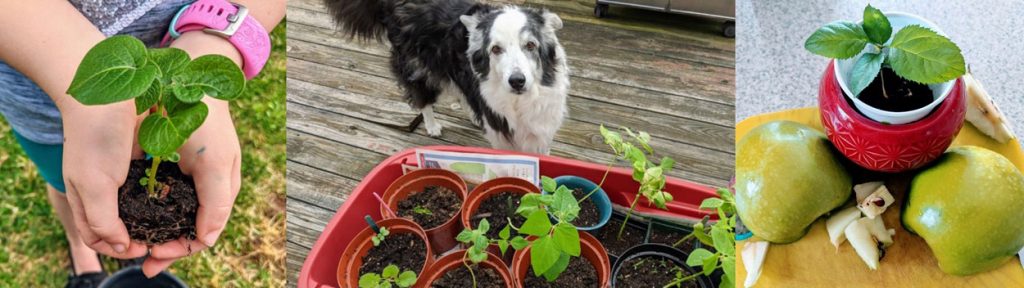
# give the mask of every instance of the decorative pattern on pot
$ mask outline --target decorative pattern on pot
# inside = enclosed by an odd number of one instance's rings
[[[819,94],[819,103],[822,123],[830,142],[845,156],[858,165],[873,171],[895,173],[919,168],[938,158],[950,145],[962,127],[966,111],[964,83],[962,79],[957,79],[947,98],[928,116],[915,122],[899,125],[888,125],[868,119],[853,108],[845,98],[835,75],[835,61],[831,61],[822,79]]]
[[[400,217],[412,220],[424,228],[434,251],[439,253],[450,250],[459,243],[454,238],[463,227],[459,220],[461,208],[467,193],[466,185],[462,178],[450,171],[442,169],[434,169],[428,168],[413,171],[398,178],[387,188],[381,196],[383,200],[380,210],[383,219],[398,218],[398,215],[392,215],[390,211],[401,214],[400,203],[420,193],[452,193],[456,195],[459,202],[451,216],[442,223],[428,227],[428,223],[423,223],[416,221],[417,215],[407,215]],[[416,206],[410,213],[417,214],[421,217],[432,217],[436,214],[443,213],[443,207],[433,207],[436,209],[429,209],[422,206]],[[432,199],[436,202],[442,202],[443,197],[439,195]],[[433,187],[431,191],[427,191],[429,187]],[[445,188],[449,191],[440,191]]]

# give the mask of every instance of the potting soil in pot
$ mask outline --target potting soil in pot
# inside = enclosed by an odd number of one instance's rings
[[[140,179],[147,177],[144,171],[152,165],[150,160],[133,160],[130,165],[127,181],[118,189],[118,204],[119,215],[127,228],[130,238],[149,244],[157,244],[175,240],[182,237],[192,240],[196,239],[195,230],[195,219],[199,204],[192,178],[183,174],[176,163],[170,162],[164,162],[158,167],[157,176],[156,197],[150,197],[146,186],[140,184]]]
[[[421,238],[414,234],[408,233],[397,233],[393,231],[379,245],[371,248],[363,259],[359,272],[361,276],[367,273],[381,273],[386,265],[393,264],[399,267],[401,271],[412,271],[418,274],[423,266],[427,251],[425,242]]]
[[[537,288],[574,287],[579,288],[600,287],[598,275],[596,270],[591,263],[586,258],[582,257],[572,257],[567,268],[553,282],[549,282],[542,276],[534,275],[532,269],[528,271],[523,281],[524,287]],[[632,287],[630,286],[622,286],[625,287]]]
[[[623,222],[621,218],[612,217],[605,226],[596,231],[587,231],[600,241],[606,249],[609,254],[618,256],[633,246],[644,243],[645,231],[638,227],[631,225],[627,225],[623,231],[621,239],[618,238],[618,232]]]
[[[859,94],[858,99],[871,106],[882,110],[896,112],[903,112],[915,110],[928,105],[935,99],[932,90],[926,85],[908,80],[901,77],[888,67],[883,67],[877,77]]]
[[[688,235],[682,231],[678,230],[669,229],[665,227],[655,225],[650,232],[650,236],[648,240],[649,243],[657,243],[671,246]],[[696,238],[692,238],[685,241],[674,247],[684,251],[692,251],[696,245]]]
[[[685,277],[690,275],[689,271],[683,269],[667,258],[659,256],[645,256],[631,259],[624,263],[622,263],[617,275],[613,275],[616,287],[663,287],[667,284],[671,283],[675,280],[677,276]],[[697,279],[693,279],[681,283],[680,287],[700,287]]]
[[[600,212],[597,205],[591,200],[593,199],[589,197],[580,203],[580,210],[578,216],[573,222],[574,225],[578,227],[590,227],[598,224],[600,220]],[[588,195],[591,191],[585,191],[579,188],[575,188],[572,193],[575,198],[578,199]]]
[[[499,232],[508,224],[508,219],[511,218],[513,226],[520,227],[525,222],[524,218],[515,213],[520,203],[521,195],[511,192],[500,192],[482,201],[480,205],[470,219],[473,228],[476,228],[482,219],[487,219],[490,226],[486,236],[491,239],[498,239]]]
[[[440,186],[426,186],[423,191],[412,193],[405,199],[399,202],[397,212],[400,217],[411,219],[418,224],[424,229],[431,229],[441,225],[454,216],[461,208],[462,202],[457,193],[446,187]]]
[[[506,284],[499,273],[493,269],[480,265],[471,265],[473,268],[473,274],[471,275],[469,270],[463,265],[461,265],[456,268],[448,271],[441,277],[433,282],[430,287],[437,288],[456,288],[473,287],[473,277],[475,274],[476,284],[476,288],[504,288]]]

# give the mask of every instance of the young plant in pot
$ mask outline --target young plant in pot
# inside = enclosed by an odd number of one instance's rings
[[[692,233],[676,242],[673,246],[678,246],[692,238],[696,238],[707,247],[714,247],[715,251],[713,252],[704,248],[696,248],[689,255],[686,260],[687,265],[700,268],[702,273],[685,277],[680,276],[664,287],[681,287],[680,284],[695,278],[700,274],[708,276],[717,271],[722,271],[719,283],[721,287],[735,287],[735,268],[736,258],[735,254],[736,210],[734,197],[729,189],[721,188],[716,190],[720,197],[713,197],[702,200],[701,209],[716,211],[719,220],[709,227],[706,226],[707,217],[702,221],[694,224]]]
[[[368,227],[358,232],[342,252],[337,270],[338,286],[343,287],[410,287],[417,284],[418,276],[434,263],[433,251],[428,243],[428,237],[422,228],[414,222],[403,218],[391,218],[374,222],[367,214]]]
[[[203,123],[208,113],[208,107],[201,101],[205,95],[223,100],[232,100],[243,91],[245,84],[244,74],[229,58],[218,55],[205,55],[192,60],[184,50],[173,48],[147,49],[141,41],[129,36],[113,36],[102,41],[88,51],[80,65],[67,92],[80,103],[87,105],[103,105],[134,99],[137,114],[149,113],[138,129],[138,144],[152,158],[145,160],[133,160],[127,180],[118,191],[119,213],[132,239],[149,244],[158,244],[183,237],[195,239],[195,218],[199,204],[192,179],[181,172],[178,166],[173,164],[181,156],[176,152]]]
[[[572,224],[577,227],[577,230],[588,231],[599,229],[605,225],[611,217],[612,211],[611,202],[607,195],[598,185],[584,178],[570,175],[553,178],[546,176],[541,176],[541,182],[542,194],[552,194],[559,189],[568,189],[573,196],[579,198],[578,202],[580,209],[577,217]]]
[[[522,236],[511,237],[511,225],[507,225],[499,231],[499,239],[490,239],[486,236],[491,224],[484,218],[475,230],[465,229],[457,236],[457,240],[467,246],[461,260],[465,270],[450,271],[443,276],[439,276],[431,285],[446,287],[510,287],[514,285],[504,263],[497,257],[487,252],[489,245],[497,245],[504,256],[510,246],[520,250],[529,244]],[[493,261],[492,265],[482,268],[493,270],[505,267],[505,271],[490,271],[478,269],[484,261]],[[466,281],[461,275],[468,271],[471,286],[459,281]],[[482,272],[479,278],[477,272]]]
[[[933,24],[911,15],[899,13],[884,14],[879,10],[869,5],[864,9],[863,20],[860,24],[846,21],[832,22],[814,32],[805,42],[805,48],[812,53],[834,59],[856,59],[849,74],[839,72],[836,77],[847,78],[839,84],[849,91],[844,91],[861,113],[876,121],[891,124],[904,124],[923,118],[945,98],[952,86],[951,81],[966,73],[964,59],[958,46],[936,29]],[[840,62],[840,70],[851,62]],[[895,31],[893,24],[897,24],[900,29]]]
[[[623,138],[621,134],[607,129],[601,124],[600,132],[606,144],[610,146],[617,157],[629,161],[633,170],[633,180],[639,183],[638,196],[634,198],[627,211],[625,220],[620,226],[617,238],[621,239],[623,232],[632,213],[642,196],[648,200],[648,202],[661,209],[668,210],[666,203],[673,201],[673,195],[663,190],[666,182],[666,175],[676,162],[671,158],[664,156],[658,164],[648,160],[647,155],[653,156],[654,152],[649,144],[650,135],[643,131],[636,133],[627,128],[622,129],[637,143],[635,144]],[[604,177],[606,177],[612,166],[610,163]]]

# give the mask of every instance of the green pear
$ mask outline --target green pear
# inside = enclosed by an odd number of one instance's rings
[[[788,121],[777,121],[764,124],[755,128],[742,138],[737,146],[736,171],[736,204],[739,215],[745,225],[758,237],[774,243],[788,243],[800,239],[816,219],[846,202],[851,194],[851,178],[836,156],[829,141],[823,133],[801,124]]]
[[[1024,175],[1004,156],[986,149],[972,146],[951,148],[932,166],[923,171],[913,179],[902,216],[902,222],[907,229],[921,236],[928,244],[944,272],[955,275],[967,275],[994,269],[1011,259],[1024,245]]]

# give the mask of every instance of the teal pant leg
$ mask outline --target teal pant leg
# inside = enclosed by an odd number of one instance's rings
[[[38,168],[40,174],[46,182],[57,190],[63,193],[65,192],[65,188],[62,171],[62,161],[63,145],[50,145],[37,143],[27,139],[12,130],[14,136],[29,158]]]

